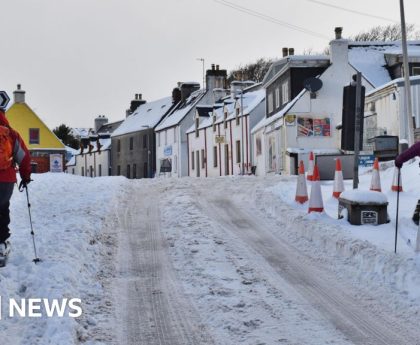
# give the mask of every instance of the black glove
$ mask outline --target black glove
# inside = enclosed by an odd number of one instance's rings
[[[22,191],[26,188],[27,188],[27,185],[33,180],[29,179],[22,179],[19,185],[19,190]]]

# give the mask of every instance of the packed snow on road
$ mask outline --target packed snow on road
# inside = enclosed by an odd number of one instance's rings
[[[321,182],[325,213],[308,215],[308,206],[295,203],[296,176],[198,178],[129,180],[121,177],[88,178],[59,174],[34,175],[34,182],[28,186],[40,263],[34,265],[26,196],[16,190],[12,199],[12,251],[7,267],[0,269],[0,293],[3,301],[0,332],[10,344],[236,344],[419,344],[420,260],[415,251],[417,226],[410,220],[420,195],[419,167],[416,163],[403,166],[397,255],[394,250],[397,193],[390,191],[394,168],[385,164],[380,171],[383,191],[389,203],[388,210],[390,224],[352,226],[344,219],[337,220],[338,200],[332,197],[333,181]],[[82,317],[9,317],[5,303],[9,299],[21,300],[24,298],[81,298],[83,311]],[[369,190],[371,171],[366,168],[360,178],[359,190]],[[351,189],[352,181],[345,181],[346,190]]]

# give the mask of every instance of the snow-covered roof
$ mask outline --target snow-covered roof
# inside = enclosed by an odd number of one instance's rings
[[[317,62],[328,63],[329,61],[329,55],[290,55],[274,62],[270,67],[263,79],[262,84],[265,85],[274,79],[274,78],[286,65],[291,64],[295,64],[301,66],[306,63],[310,63],[312,64]]]
[[[213,125],[213,116],[210,115],[216,115],[216,124],[224,122],[224,113],[226,109],[228,113],[227,121],[236,117],[236,103],[228,101],[223,107],[214,108],[213,111],[208,113],[208,117],[201,116],[198,129],[201,129],[209,127]],[[250,114],[259,104],[265,100],[265,90],[261,89],[261,90],[245,93],[244,92],[242,101],[243,103],[243,116]],[[195,123],[185,132],[190,133],[195,131]],[[240,95],[236,100],[240,106]],[[242,116],[241,112],[238,116]]]
[[[389,54],[396,55],[402,54],[402,49],[400,40],[393,42],[349,42],[349,47],[348,51],[349,57],[349,62],[356,70],[360,71],[367,80],[372,84],[374,88],[378,87],[391,81],[391,77],[388,71],[385,55]],[[420,56],[420,41],[410,41],[408,44],[408,56]]]
[[[92,129],[90,128],[72,128],[71,130],[71,134],[76,137],[80,137],[82,138],[89,137],[90,133]]]
[[[134,113],[128,116],[120,126],[113,132],[112,137],[118,136],[139,131],[149,128],[153,128],[160,122],[162,118],[170,109],[173,103],[172,97],[166,97],[161,99],[151,102],[140,105]]]
[[[404,86],[404,78],[399,78],[392,80],[389,82],[378,87],[379,88],[374,89],[369,92],[367,92],[365,96],[367,97],[378,92],[379,91],[384,89],[388,87],[393,85],[398,86]],[[410,85],[413,85],[420,84],[420,76],[411,76],[410,79]]]
[[[155,129],[155,131],[159,131],[168,128],[172,127],[180,123],[189,112],[193,109],[203,96],[205,93],[202,89],[192,93],[190,97],[186,101],[185,105],[178,109],[172,113],[168,114],[165,118]]]
[[[100,138],[99,140],[101,147],[100,151],[104,151],[110,149],[111,147],[111,138]],[[93,146],[91,153],[98,152],[97,142],[96,140],[92,140],[88,143]],[[88,153],[89,149],[88,147],[86,148],[84,148],[83,153],[84,154]],[[80,155],[81,154],[81,150],[79,149],[76,154],[76,155]]]
[[[283,108],[279,111],[271,116],[267,118],[265,117],[252,128],[251,133],[254,133],[281,118],[288,112],[303,95],[307,90],[303,89],[300,93]]]

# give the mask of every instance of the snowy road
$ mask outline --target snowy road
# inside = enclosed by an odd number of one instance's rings
[[[364,345],[385,344],[420,344],[420,330],[414,326],[419,318],[409,320],[387,306],[387,300],[382,300],[384,295],[355,284],[344,263],[337,263],[311,255],[310,250],[299,250],[299,240],[293,241],[282,233],[293,232],[295,227],[311,226],[322,232],[322,223],[315,219],[312,224],[268,192],[273,180],[248,178],[228,179],[201,179],[161,180],[130,184],[130,190],[121,200],[119,207],[120,233],[117,276],[114,283],[115,294],[118,298],[118,344],[287,344],[293,345],[356,344]],[[267,211],[275,202],[276,216],[272,218]]]
[[[133,183],[130,187],[130,199],[120,204],[120,224],[118,262],[118,272],[114,285],[118,300],[117,311],[119,324],[115,329],[119,330],[118,339],[118,344],[177,345],[202,344],[211,344],[204,328],[199,324],[199,320],[194,311],[182,294],[182,288],[176,278],[172,269],[166,253],[166,245],[161,236],[158,203],[158,195],[155,189],[148,188],[143,185]]]

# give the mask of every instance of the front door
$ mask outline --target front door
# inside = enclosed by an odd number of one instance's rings
[[[225,144],[224,149],[225,166],[225,175],[229,175],[229,145],[227,144]]]

